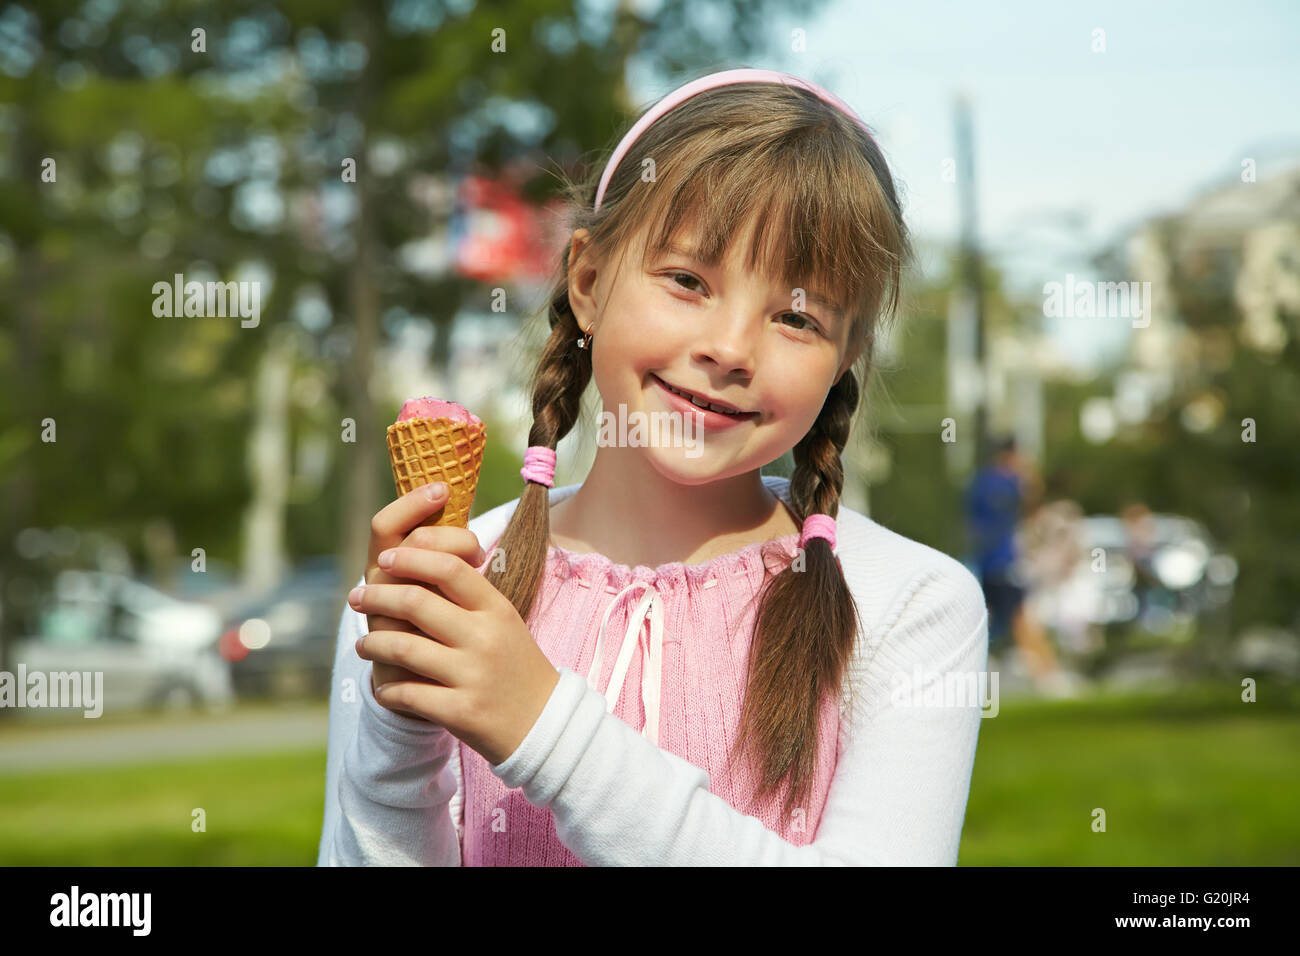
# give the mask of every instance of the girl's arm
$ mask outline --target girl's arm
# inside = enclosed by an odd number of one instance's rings
[[[325,812],[317,866],[377,865],[396,866],[460,866],[460,782],[458,740],[441,726],[388,711],[375,700],[371,689],[371,663],[358,657],[354,644],[365,632],[364,617],[345,604],[336,649],[329,719]]]
[[[587,865],[955,865],[981,719],[978,699],[967,706],[917,706],[931,687],[955,682],[943,675],[978,675],[987,664],[987,614],[979,584],[959,563],[950,559],[939,569],[923,571],[897,603],[901,610],[867,663],[850,669],[855,709],[852,734],[842,734],[839,760],[814,843],[798,847],[710,792],[707,772],[654,745],[606,708],[604,697],[567,668],[535,727],[504,764],[489,766],[510,787],[521,787],[530,803],[551,808],[560,840]],[[896,674],[913,675],[919,667],[923,682],[907,695],[892,694]]]

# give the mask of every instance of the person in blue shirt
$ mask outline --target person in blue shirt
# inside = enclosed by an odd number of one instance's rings
[[[974,475],[965,495],[966,520],[971,542],[974,569],[982,584],[989,613],[990,652],[1008,646],[1026,593],[1015,573],[1017,553],[1015,535],[1026,496],[1014,437],[1006,437],[997,441],[991,461],[985,463]]]

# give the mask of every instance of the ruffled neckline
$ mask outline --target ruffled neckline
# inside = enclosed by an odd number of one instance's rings
[[[778,572],[797,555],[800,532],[796,531],[783,536],[753,543],[700,564],[672,562],[653,568],[645,565],[630,566],[616,563],[603,554],[595,552],[575,552],[554,544],[548,545],[548,567],[560,578],[575,577],[584,582],[620,590],[634,582],[648,582],[657,589],[669,589],[683,585],[702,586],[713,580],[721,580],[744,573],[754,573],[764,568]]]

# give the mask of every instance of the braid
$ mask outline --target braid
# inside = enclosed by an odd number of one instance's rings
[[[834,518],[837,514],[844,481],[844,472],[841,455],[848,442],[854,412],[858,404],[860,391],[855,375],[850,368],[830,390],[821,412],[807,434],[793,449],[796,466],[790,485],[791,500],[800,519],[816,513],[824,513]]]
[[[532,383],[533,422],[529,434],[529,445],[556,449],[560,440],[574,427],[580,413],[582,396],[592,376],[591,348],[578,349],[573,346],[581,331],[569,302],[566,286],[550,302],[548,321],[552,331],[545,344]],[[550,540],[549,517],[549,488],[535,482],[526,481],[524,490],[498,545],[506,561],[499,571],[494,562],[485,576],[515,607],[522,619],[528,620],[540,586]]]
[[[815,780],[820,709],[828,696],[838,695],[857,634],[857,609],[839,563],[827,540],[814,537],[804,545],[805,572],[790,564],[772,578],[763,591],[750,652],[749,674],[737,738],[730,754],[733,760],[743,751],[758,755],[758,784],[753,799],[775,792],[788,776],[789,783],[782,813],[788,818],[793,806],[805,806]],[[836,517],[845,476],[840,456],[848,441],[853,413],[859,401],[859,386],[850,368],[831,389],[820,413],[806,436],[794,448],[796,467],[791,483],[791,501],[801,522],[816,512]]]
[[[544,347],[532,384],[532,409],[534,421],[529,434],[529,446],[539,445],[554,449],[560,440],[573,428],[580,412],[581,397],[592,375],[591,349],[575,349],[574,342],[582,333],[569,304],[568,293],[566,289],[551,302],[549,322],[552,331]]]

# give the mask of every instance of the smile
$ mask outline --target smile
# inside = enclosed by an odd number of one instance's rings
[[[739,410],[702,399],[687,391],[673,386],[656,376],[652,374],[652,378],[665,390],[687,401],[696,407],[725,416],[732,419],[741,420],[758,417],[758,412],[744,412]]]

